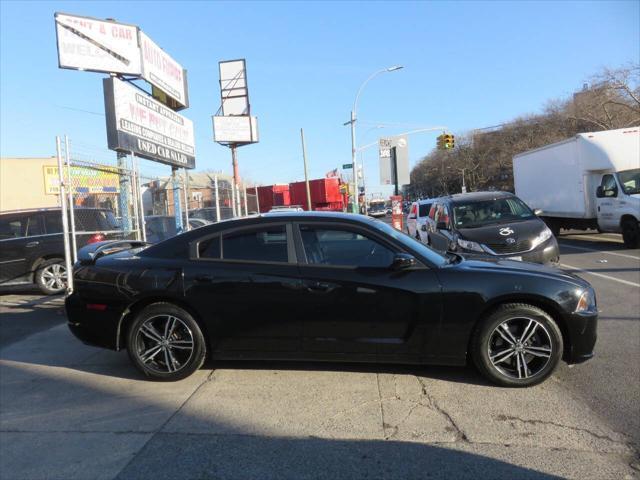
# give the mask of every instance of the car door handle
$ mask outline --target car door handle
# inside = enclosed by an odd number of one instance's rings
[[[30,241],[32,242],[28,242],[25,246],[28,248],[37,246],[41,242],[37,241]]]
[[[207,275],[197,275],[194,280],[199,283],[211,283],[212,281],[212,277]]]
[[[333,290],[334,288],[333,286],[327,283],[319,282],[314,282],[306,284],[306,288],[309,292],[316,293],[327,293]]]

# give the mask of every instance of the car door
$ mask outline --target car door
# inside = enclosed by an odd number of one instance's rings
[[[603,230],[610,231],[614,231],[619,230],[619,213],[617,213],[619,200],[618,199],[619,189],[615,178],[613,174],[605,174],[602,178],[599,190],[600,195],[597,196],[597,218],[599,227]]]
[[[30,282],[32,277],[32,265],[39,255],[40,249],[40,241],[43,229],[41,215],[36,212],[29,212],[6,215],[0,217],[0,282],[5,285]]]
[[[361,354],[380,359],[390,355],[420,355],[424,344],[427,325],[439,319],[438,304],[434,296],[439,296],[439,286],[434,273],[426,267],[397,272],[390,268],[395,255],[402,250],[369,231],[346,224],[299,223],[295,229],[298,241],[301,276],[305,298],[305,314],[303,347],[309,355],[324,354],[333,356],[352,353]]]
[[[418,206],[415,202],[411,205],[407,220],[407,232],[410,236],[415,237],[416,235],[417,216],[418,210]]]
[[[451,225],[449,218],[449,213],[447,205],[443,203],[437,203],[434,215],[434,219],[433,232],[430,237],[432,247],[442,252],[446,252],[449,248],[452,236],[450,231]]]
[[[233,229],[201,238],[192,244],[191,259],[184,271],[185,293],[189,301],[206,321],[212,343],[212,350],[222,356],[251,356],[256,357],[276,353],[288,354],[299,352],[302,332],[303,307],[295,253],[291,239],[291,227],[284,223],[275,223]]]

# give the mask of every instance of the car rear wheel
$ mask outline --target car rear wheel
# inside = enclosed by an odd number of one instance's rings
[[[498,385],[510,387],[525,387],[537,384],[545,380],[555,369],[563,354],[563,342],[561,333],[555,321],[544,311],[534,306],[525,304],[505,304],[493,311],[482,323],[473,335],[471,349],[472,357],[476,366],[485,377]]]
[[[187,377],[200,368],[204,362],[206,354],[206,343],[200,327],[189,313],[173,304],[161,302],[153,304],[146,307],[136,316],[128,331],[126,342],[128,353],[135,366],[146,375],[156,380],[167,381],[176,381]]]
[[[640,226],[638,222],[634,220],[625,220],[622,226],[622,234],[625,247],[634,249],[636,248],[640,248]]]
[[[39,267],[36,272],[35,277],[36,284],[43,293],[47,295],[57,294],[63,292],[67,286],[67,273],[65,264],[63,259],[59,258],[55,258],[44,261]]]

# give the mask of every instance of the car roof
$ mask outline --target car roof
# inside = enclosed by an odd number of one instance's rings
[[[455,204],[458,203],[480,201],[492,200],[502,198],[507,198],[515,196],[512,193],[503,191],[486,191],[482,192],[474,192],[455,194],[450,195],[441,199],[448,201]]]

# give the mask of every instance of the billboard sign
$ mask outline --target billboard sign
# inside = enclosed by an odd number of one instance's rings
[[[112,150],[131,152],[143,158],[178,167],[195,168],[195,146],[193,122],[185,117],[175,112],[130,84],[113,77],[103,79],[108,146]]]
[[[240,115],[250,115],[250,108],[248,96],[248,90],[246,74],[246,64],[244,58],[239,60],[223,61],[219,62],[220,85],[221,93],[222,114],[225,116]]]
[[[178,109],[188,107],[188,94],[186,72],[183,67],[170,56],[144,33],[145,32],[139,31],[139,39],[142,62],[142,78],[174,100],[178,105]]]
[[[394,185],[396,174],[399,187],[410,183],[408,146],[407,137],[403,135],[394,137],[382,138],[379,141],[380,183],[387,185]],[[395,146],[395,163],[393,160],[391,150]]]
[[[78,166],[71,166],[71,177],[75,179],[71,186],[73,194],[86,193],[94,194],[117,193],[120,191],[120,181],[119,170],[114,167],[99,167],[101,169]],[[58,195],[60,192],[60,187],[58,171],[58,167],[51,165],[44,165],[43,172],[45,194],[50,195]]]
[[[220,143],[241,144],[258,142],[258,136],[257,117],[246,116],[213,116],[213,121],[214,141]]]
[[[138,39],[138,26],[131,25],[74,15],[55,13],[58,59],[59,67],[63,68],[135,75],[141,75],[141,57]]]

